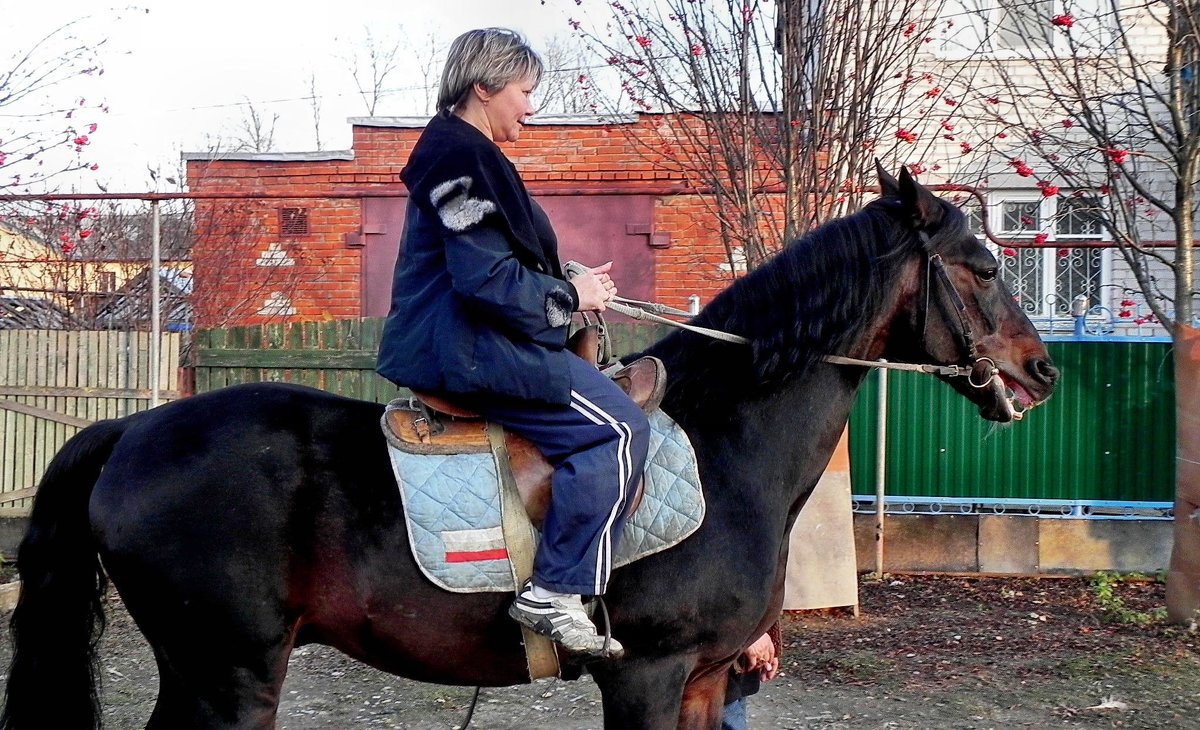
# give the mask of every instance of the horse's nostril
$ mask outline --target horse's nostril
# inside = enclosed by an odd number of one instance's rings
[[[1029,365],[1029,369],[1034,376],[1040,381],[1048,384],[1052,384],[1058,380],[1060,373],[1058,369],[1048,360],[1037,359],[1032,361]]]

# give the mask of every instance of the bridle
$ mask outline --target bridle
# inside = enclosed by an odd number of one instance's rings
[[[926,300],[922,315],[922,343],[926,341],[926,330],[930,305],[929,300],[932,289],[932,282],[936,281],[941,286],[941,291],[950,301],[953,306],[959,328],[955,334],[967,359],[972,363],[968,366],[954,366],[960,370],[956,375],[966,377],[969,386],[979,389],[991,386],[999,374],[999,369],[992,359],[978,353],[973,331],[967,318],[965,301],[950,278],[941,255],[936,253],[928,256],[926,266]],[[980,383],[975,382],[975,376],[977,372],[987,377]]]

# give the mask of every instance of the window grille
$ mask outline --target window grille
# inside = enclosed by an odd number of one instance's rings
[[[1100,239],[1102,235],[1102,229],[1099,217],[1095,210],[1095,204],[1088,200],[1076,198],[1059,198],[1056,219],[1056,232],[1059,239],[1066,237],[1079,237],[1093,239]]]
[[[1110,276],[1108,261],[1110,254],[1106,249],[1092,246],[1078,246],[1079,242],[1103,241],[1104,232],[1094,208],[1094,202],[1086,198],[1067,197],[1029,199],[1027,192],[992,193],[989,206],[999,219],[1000,235],[1013,239],[1030,239],[1040,235],[1045,235],[1043,246],[1027,248],[993,248],[1000,264],[1001,276],[1008,285],[1022,310],[1039,326],[1049,327],[1054,318],[1069,318],[1071,301],[1080,294],[1087,296],[1092,304],[1100,303],[1102,287]]]
[[[1033,235],[1042,228],[1039,201],[1006,201],[1001,204],[1001,232],[1012,235]]]
[[[976,198],[972,197],[960,204],[960,208],[966,217],[969,230],[979,237],[985,236],[981,206]]]

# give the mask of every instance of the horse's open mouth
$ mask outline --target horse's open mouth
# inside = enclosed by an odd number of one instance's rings
[[[1041,403],[1013,377],[999,371],[990,382],[997,406],[996,415],[1000,417],[996,419],[1003,422],[1020,421],[1027,412]]]

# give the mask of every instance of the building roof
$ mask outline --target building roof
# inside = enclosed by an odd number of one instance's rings
[[[28,297],[6,296],[0,298],[0,329],[62,329],[66,327],[70,319],[68,314],[50,300]]]

